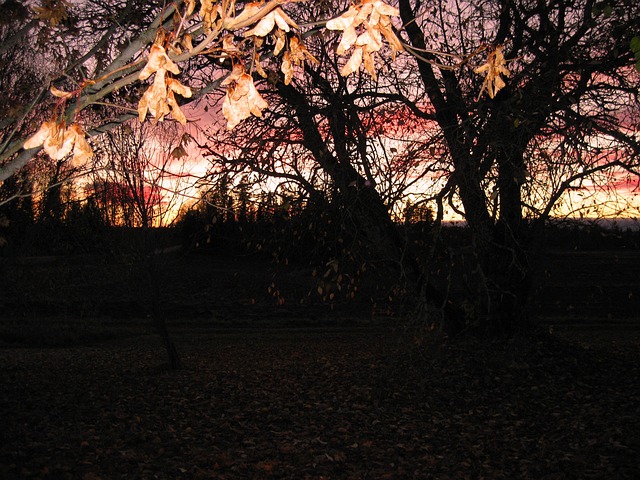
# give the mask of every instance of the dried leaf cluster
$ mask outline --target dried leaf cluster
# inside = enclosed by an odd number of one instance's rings
[[[273,55],[278,56],[284,51],[282,59],[281,72],[285,75],[284,82],[287,86],[291,81],[294,74],[294,66],[303,67],[305,60],[318,64],[318,60],[309,52],[300,36],[295,34],[288,35],[292,30],[300,28],[279,6],[260,20],[256,26],[245,33],[245,37],[254,37],[254,43],[257,49],[262,46],[266,37],[271,36],[274,44]],[[268,76],[260,63],[259,55],[256,55],[254,62],[256,70],[264,79]]]
[[[475,72],[479,74],[485,74],[485,78],[480,92],[478,98],[486,91],[490,98],[494,98],[499,90],[506,86],[506,84],[500,75],[510,76],[510,72],[506,67],[506,61],[503,54],[503,47],[500,45],[493,50],[489,52],[486,63],[475,69]]]
[[[254,52],[251,56],[251,65],[250,72],[254,71],[263,77],[267,77],[258,52],[268,39],[274,44],[272,54],[275,58],[282,54],[281,71],[284,75],[284,83],[289,84],[293,78],[295,66],[303,67],[305,60],[318,63],[317,59],[309,52],[299,35],[295,31],[300,27],[273,1],[266,4],[262,2],[248,3],[242,13],[236,17],[222,22],[225,27],[244,25],[252,21],[256,24],[244,33],[244,37],[252,41]],[[223,113],[228,122],[227,126],[230,130],[243,120],[251,115],[262,116],[262,110],[269,106],[256,88],[252,77],[240,59],[240,63],[235,64],[231,74],[223,83],[227,90],[223,105]],[[223,41],[223,55],[237,59],[241,50],[235,43],[232,35],[227,35]]]
[[[297,24],[279,7],[265,13],[267,9],[262,3],[254,2],[248,4],[240,15],[225,23],[233,25],[242,24],[250,18],[261,18],[255,25],[244,33],[244,37],[253,39],[254,53],[252,57],[252,65],[254,70],[264,78],[268,75],[263,68],[258,50],[265,42],[266,37],[271,36],[274,40],[275,46],[273,52],[274,57],[279,55],[286,46],[287,34],[294,28],[298,28]],[[258,117],[262,116],[262,110],[268,107],[268,104],[256,89],[252,76],[246,70],[243,62],[235,63],[231,73],[222,83],[227,89],[222,108],[223,114],[227,120],[227,128],[232,129],[240,122],[253,114]],[[223,54],[237,57],[240,50],[233,40],[232,35],[227,35],[223,44]],[[291,73],[287,81],[293,76],[293,67],[290,67]]]
[[[268,104],[258,91],[254,83],[254,74],[267,78],[265,58],[276,58],[285,84],[289,84],[294,78],[296,68],[304,68],[305,62],[319,63],[305,45],[297,23],[283,10],[282,6],[299,0],[276,0],[248,2],[236,13],[236,0],[200,0],[197,10],[198,0],[185,0],[181,13],[176,13],[176,27],[170,32],[159,29],[145,65],[138,75],[140,82],[153,77],[153,82],[141,97],[137,110],[141,123],[150,115],[155,123],[163,120],[168,114],[184,125],[187,120],[179,105],[176,94],[186,98],[192,97],[192,90],[174,78],[182,72],[174,60],[179,56],[181,60],[200,54],[215,54],[222,60],[231,58],[232,72],[222,84],[227,89],[222,108],[229,130],[251,115],[260,116]],[[352,4],[346,12],[326,22],[326,29],[343,32],[336,53],[350,56],[340,72],[344,77],[358,71],[361,66],[375,79],[376,75],[376,57],[387,42],[394,60],[397,53],[403,51],[403,45],[393,29],[392,17],[399,16],[399,10],[381,0],[361,0]],[[46,152],[53,158],[63,158],[72,148],[84,153],[73,154],[77,161],[85,161],[90,149],[78,125],[67,128],[53,120],[42,124],[41,129],[24,145],[44,145]],[[476,73],[486,75],[480,95],[486,92],[492,98],[505,84],[501,76],[509,76],[501,46],[489,53],[487,63],[475,69]],[[36,18],[48,21],[55,26],[67,17],[69,5],[65,0],[42,0],[41,6],[33,7]],[[69,93],[52,87],[51,93],[60,99],[58,105],[79,94],[84,85],[77,92]],[[207,37],[195,49],[193,43],[198,25]],[[265,57],[260,55],[268,44],[270,50]]]
[[[383,45],[382,38],[386,39],[392,51],[392,58],[403,49],[402,43],[395,34],[392,27],[391,17],[400,15],[397,9],[380,0],[364,0],[359,4],[353,5],[342,15],[327,22],[326,27],[331,30],[342,30],[343,34],[336,52],[340,56],[346,53],[353,47],[353,53],[341,71],[341,75],[346,76],[357,71],[363,62],[366,70],[374,79],[376,78],[375,59],[375,54],[381,50]]]
[[[316,64],[320,63],[307,49],[302,40],[298,37],[292,37],[289,42],[289,48],[284,52],[281,70],[285,75],[284,82],[286,86],[292,81],[295,66],[303,67],[305,60],[309,61]]]
[[[184,125],[187,121],[176,100],[175,93],[187,98],[192,96],[192,90],[169,75],[171,73],[176,75],[180,73],[180,69],[168,56],[162,44],[163,36],[159,36],[151,48],[147,64],[140,73],[138,79],[144,80],[155,74],[154,82],[142,96],[138,107],[139,121],[144,122],[148,111],[154,117],[154,121],[162,121],[167,114],[172,113],[174,118]]]
[[[259,117],[262,116],[262,110],[267,108],[268,104],[262,97],[256,88],[251,75],[246,72],[244,66],[237,64],[230,75],[223,81],[222,85],[228,87],[223,103],[222,111],[227,121],[227,126],[230,130],[243,120],[247,118],[252,114]]]
[[[252,36],[263,37],[271,33],[276,26],[279,31],[288,32],[293,28],[297,29],[298,25],[279,7],[267,14],[257,23],[255,27],[245,32],[244,36],[247,37]],[[249,4],[247,8],[250,6],[255,6],[255,2],[254,4]],[[259,11],[259,7],[254,7]]]
[[[222,8],[215,0],[202,0],[199,14],[202,19],[205,32],[209,32],[221,29],[221,20],[224,15]],[[190,1],[186,12],[188,16],[193,10],[192,6],[194,5],[193,0]]]
[[[64,0],[44,0],[40,6],[33,6],[32,8],[35,14],[34,18],[41,20],[48,21],[51,27],[55,27],[68,18],[68,9],[70,4]]]
[[[55,120],[51,120],[43,123],[38,131],[24,143],[24,148],[28,149],[42,146],[46,153],[54,160],[62,160],[73,152],[73,165],[78,166],[82,165],[93,156],[93,152],[85,137],[85,133],[79,125],[74,123],[68,127],[62,122]]]

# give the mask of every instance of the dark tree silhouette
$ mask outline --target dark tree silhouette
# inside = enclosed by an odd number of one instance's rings
[[[139,102],[142,92],[151,92],[142,111],[158,121],[171,113],[178,119],[179,103],[201,99],[215,90],[234,65],[229,92],[258,84],[271,101],[271,115],[252,89],[251,106],[247,95],[225,96],[225,113],[262,114],[273,123],[254,131],[266,153],[278,154],[277,142],[293,143],[310,163],[290,161],[283,170],[273,164],[257,164],[253,170],[297,183],[311,195],[326,196],[340,203],[350,217],[351,225],[405,272],[425,301],[446,309],[450,331],[468,328],[511,330],[519,326],[529,290],[531,231],[544,223],[567,190],[579,187],[583,178],[600,183],[618,169],[638,175],[638,73],[634,70],[633,36],[638,34],[640,13],[638,2],[491,0],[430,3],[399,0],[400,19],[388,26],[375,61],[363,44],[357,46],[366,60],[355,75],[344,78],[338,74],[346,61],[331,48],[344,32],[324,29],[324,16],[350,8],[348,2],[222,2],[236,9],[216,14],[180,1],[170,4],[133,1],[69,6],[51,1],[41,12],[39,22],[12,1],[1,6],[8,15],[1,25],[0,59],[7,73],[2,86],[14,92],[10,102],[3,99],[6,120],[0,123],[0,180],[6,180],[37,153],[40,147],[24,149],[24,138],[55,111],[57,126],[82,121],[91,136],[107,131],[135,115],[126,110]],[[384,157],[371,143],[383,125],[406,125],[406,134],[414,141],[401,152],[408,162],[424,161],[425,170],[439,175],[441,190],[425,196],[441,221],[445,202],[464,216],[472,233],[471,241],[460,254],[470,289],[451,299],[428,282],[430,265],[421,265],[407,252],[389,213],[402,189],[378,182]],[[292,46],[304,41],[320,62],[292,71]],[[503,48],[509,73],[505,87],[495,94],[493,69],[498,48]],[[155,88],[139,81],[146,65],[158,73],[168,53],[181,65],[153,78]],[[388,50],[392,28],[405,42],[410,54],[391,64]],[[35,38],[33,58],[25,59],[14,54]],[[300,30],[276,15],[283,6],[302,26]],[[360,42],[376,48],[373,31]],[[72,93],[49,95],[50,85]],[[181,80],[190,84],[195,94],[188,96]],[[153,43],[153,63],[144,55]],[[268,17],[261,29],[245,31]],[[249,4],[256,14],[239,14]],[[358,75],[365,68],[375,76]]]
[[[452,168],[448,187],[458,195],[463,206],[464,216],[473,234],[469,259],[473,261],[470,269],[481,273],[473,301],[475,321],[483,327],[514,329],[522,322],[521,310],[529,294],[530,268],[528,254],[530,227],[527,216],[539,224],[546,220],[559,197],[579,179],[607,169],[620,168],[637,175],[640,149],[633,117],[638,111],[638,76],[630,67],[633,63],[629,45],[633,34],[638,32],[640,15],[638,3],[631,1],[611,2],[611,11],[603,9],[607,2],[577,1],[540,2],[518,1],[491,1],[430,4],[400,0],[399,4],[407,39],[423,60],[418,60],[421,82],[443,137]],[[504,45],[505,58],[518,60],[508,65],[513,70],[506,87],[493,98],[477,98],[477,83],[469,79],[464,69],[452,69],[425,49],[436,39],[450,53],[468,53],[482,44]],[[548,192],[537,205],[527,204],[533,181],[545,181]],[[597,146],[592,143],[599,137],[608,139]]]

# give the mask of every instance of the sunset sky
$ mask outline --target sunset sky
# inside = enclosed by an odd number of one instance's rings
[[[632,219],[640,219],[640,180],[626,171],[606,172],[607,179],[596,184],[590,179],[573,183],[574,187],[565,193],[552,211],[552,217],[563,218],[602,218],[613,219],[617,218]],[[170,217],[177,214],[181,204],[190,204],[199,198],[200,193],[196,187],[197,180],[206,176],[210,167],[209,161],[200,154],[194,145],[188,149],[189,156],[175,161],[175,175],[173,179],[168,179],[164,186],[168,195],[175,196],[176,191],[182,192],[181,199],[172,207]],[[206,112],[201,109],[184,109],[190,122],[185,128],[189,134],[204,140],[200,132],[214,122],[220,122],[219,105],[215,105]],[[442,179],[432,176],[422,180],[407,191],[407,198],[413,203],[426,194],[433,193],[442,183]],[[459,221],[464,220],[448,206],[445,206],[445,221]],[[274,179],[265,188],[269,190],[274,189],[278,181]],[[403,148],[401,144],[392,141],[388,144],[399,150]]]

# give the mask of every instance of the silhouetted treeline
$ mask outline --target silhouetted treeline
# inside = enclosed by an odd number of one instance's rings
[[[214,209],[188,210],[182,214],[173,227],[144,229],[112,226],[97,208],[88,203],[74,205],[66,211],[64,217],[34,215],[32,203],[27,199],[0,206],[0,238],[5,239],[0,244],[0,254],[4,256],[65,255],[71,254],[123,252],[144,238],[158,249],[180,244],[188,252],[232,254],[263,254],[280,262],[325,261],[346,256],[352,259],[370,257],[371,251],[365,251],[367,242],[349,225],[349,213],[327,203],[287,208],[281,205],[252,215],[228,213],[222,215]],[[578,250],[640,249],[640,230],[615,224],[604,226],[598,223],[572,222],[552,222],[545,227],[541,239],[543,247]],[[431,247],[434,242],[453,247],[467,243],[471,234],[463,224],[445,225],[434,234],[430,221],[397,224],[409,247],[418,250]]]
[[[544,247],[587,251],[594,250],[640,250],[640,229],[621,226],[615,224],[608,226],[604,226],[597,223],[563,222],[564,223],[547,225],[543,235]]]
[[[100,213],[91,211],[90,207],[85,206],[71,211],[63,218],[36,218],[28,212],[13,208],[0,209],[0,218],[6,218],[5,222],[0,223],[0,238],[5,239],[0,248],[0,256],[32,256],[55,255],[96,254],[127,253],[145,241],[154,248],[163,248],[180,243],[180,231],[172,228],[156,228],[148,229],[113,226],[102,220]]]
[[[311,208],[296,215],[276,216],[262,220],[240,221],[234,219],[210,221],[209,217],[190,212],[177,224],[182,234],[184,248],[201,252],[226,251],[240,253],[264,251],[279,258],[293,260],[301,256],[308,259],[311,252],[322,250],[324,255],[332,253],[332,242],[344,245],[360,244],[356,234],[343,222],[344,216],[340,211],[327,209],[321,210]],[[591,223],[566,222],[552,223],[546,225],[539,239],[542,247],[578,250],[640,250],[640,230],[615,224],[603,225],[595,222]],[[416,245],[420,248],[428,248],[434,241],[450,247],[462,246],[469,242],[470,232],[464,224],[445,224],[437,232],[433,231],[431,222],[422,222],[397,224],[408,245]]]

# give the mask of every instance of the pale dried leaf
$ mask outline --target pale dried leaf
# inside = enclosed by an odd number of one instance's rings
[[[403,50],[402,44],[393,31],[390,16],[399,16],[399,10],[380,0],[364,0],[359,3],[351,6],[348,10],[339,17],[327,22],[326,27],[331,30],[342,30],[343,33],[336,51],[337,55],[343,55],[355,46],[355,50],[347,63],[341,70],[341,75],[347,75],[358,70],[364,59],[365,69],[375,78],[375,53],[381,50],[383,46],[383,36],[389,43],[394,60],[396,53]]]
[[[286,33],[278,29],[275,33],[276,42],[274,48],[273,54],[275,56],[279,55],[281,51],[282,51],[286,44]]]
[[[154,82],[142,96],[138,109],[139,117],[143,122],[146,115],[146,109],[154,117],[155,121],[162,121],[166,115],[170,112],[170,110],[167,104],[167,89],[165,71],[161,69],[156,72]],[[142,110],[140,110],[144,108],[144,114]]]
[[[272,12],[263,17],[254,28],[247,31],[244,35],[245,37],[254,36],[263,37],[270,33],[273,29],[275,25],[275,12]]]
[[[282,73],[285,75],[284,80],[284,85],[289,85],[293,77],[294,69],[293,65],[291,61],[291,55],[289,51],[286,51],[283,57],[281,68]]]
[[[371,0],[364,0],[358,7],[358,12],[356,16],[355,21],[356,25],[358,25],[365,21],[372,14],[374,10],[374,6]]]
[[[240,122],[248,117],[252,114],[256,116],[261,116],[263,109],[268,107],[268,103],[264,100],[255,87],[252,77],[245,73],[234,84],[229,86],[223,103],[223,114],[227,120],[227,128],[232,129]]]
[[[145,92],[141,98],[140,98],[137,111],[138,111],[139,120],[141,123],[145,121],[148,110],[148,97]]]
[[[239,63],[238,64],[234,64],[231,73],[221,82],[221,86],[226,86],[232,83],[237,81],[245,72],[245,66]]]
[[[398,9],[380,0],[376,0],[372,7],[382,16],[399,16],[400,14]]]
[[[218,5],[216,0],[201,0],[201,6],[199,14],[202,18],[204,28],[207,33],[213,30],[220,30],[221,28],[222,18],[225,16],[220,5]]]
[[[358,35],[355,28],[349,25],[344,31],[340,42],[336,50],[337,55],[342,55],[348,51],[355,43],[357,41]]]
[[[257,73],[264,78],[268,78],[266,77],[268,76],[266,72],[263,68],[261,64],[260,57],[259,53],[255,52],[254,55],[254,63],[253,61],[254,68]]]
[[[395,60],[396,54],[404,50],[402,43],[399,38],[398,38],[390,27],[381,24],[379,30],[387,41],[392,51],[392,59]]]
[[[50,136],[45,139],[43,146],[44,151],[48,154],[51,159],[56,160],[61,160],[72,152],[75,142],[75,132],[65,128],[63,124],[55,124],[55,128],[52,128]]]
[[[298,29],[298,25],[279,7],[274,10],[275,16],[275,20],[278,27],[285,32],[289,32],[291,27]]]
[[[237,101],[247,96],[253,83],[252,76],[244,72],[237,80],[233,86],[233,90],[228,92],[232,100]]]
[[[357,7],[351,6],[347,11],[340,16],[327,21],[326,28],[330,30],[345,30],[350,27],[352,27],[356,19],[358,12]]]
[[[72,165],[76,167],[84,165],[86,162],[94,156],[94,152],[86,139],[86,134],[79,125],[73,124],[68,129],[74,138],[74,143]]]
[[[230,86],[227,90],[227,94],[224,99],[222,109],[223,114],[227,121],[227,127],[230,131],[232,129],[243,120],[247,118],[251,115],[250,109],[247,102],[240,102],[232,100],[230,93],[230,89],[234,88]]]
[[[262,117],[262,110],[268,107],[268,104],[261,95],[256,88],[252,80],[250,84],[249,92],[247,97],[250,108],[252,114],[258,117]]]
[[[511,72],[506,67],[506,61],[502,52],[503,47],[499,45],[487,55],[487,59],[486,63],[475,69],[475,73],[481,74],[485,73],[485,78],[481,89],[478,95],[477,99],[480,99],[481,95],[486,91],[490,98],[494,98],[498,91],[507,86],[501,76],[502,75],[509,77]]]
[[[347,76],[357,71],[362,63],[363,51],[361,47],[356,47],[353,52],[349,60],[344,66],[339,73],[343,76]]]
[[[223,53],[222,57],[224,58],[230,55],[242,53],[235,43],[234,36],[233,34],[228,34],[223,37],[222,42],[222,47]]]
[[[171,110],[174,119],[184,125],[188,122],[178,103],[173,92],[174,91],[170,91],[167,96],[167,103]]]
[[[359,36],[356,41],[356,45],[365,47],[365,50],[371,52],[375,51],[379,51],[382,47],[382,37],[379,31],[376,29],[369,28]]]
[[[29,149],[41,146],[44,142],[50,135],[51,127],[53,122],[47,121],[43,122],[38,131],[25,141],[23,148],[25,149]]]
[[[263,17],[254,28],[247,31],[244,35],[245,37],[252,36],[264,37],[273,31],[274,27],[277,25],[278,29],[288,33],[292,29],[290,27],[297,28],[297,24],[280,8],[278,7]]]
[[[316,64],[319,64],[319,62],[308,50],[301,39],[298,37],[291,37],[289,44],[289,50],[291,53],[291,57],[294,64],[301,66],[305,60],[309,61]]]
[[[175,74],[179,74],[180,70],[176,64],[169,58],[164,47],[157,44],[152,45],[147,63],[144,68],[139,74],[138,78],[141,80],[145,80],[151,75],[161,69],[168,71]]]
[[[166,84],[169,90],[178,94],[186,98],[190,98],[192,96],[192,92],[190,88],[182,84],[178,80],[171,78],[166,78]]]
[[[54,86],[50,86],[50,91],[55,97],[60,98],[68,99],[72,97],[73,95],[72,93],[64,91],[59,89]]]
[[[365,47],[363,54],[363,63],[365,68],[372,78],[375,80],[377,77],[375,69],[375,53],[368,51]]]
[[[251,21],[258,21],[261,17],[260,13],[264,6],[264,2],[251,2],[246,5],[240,14],[234,17],[229,16],[225,16],[223,23],[223,27],[228,30],[236,30],[239,26]]]
[[[193,49],[192,37],[190,34],[186,33],[183,37],[181,41],[181,42],[183,46],[187,51],[191,52]]]
[[[187,0],[186,3],[187,7],[185,11],[185,16],[187,17],[191,15],[194,11],[196,6],[196,0]]]

